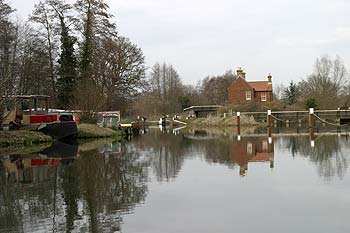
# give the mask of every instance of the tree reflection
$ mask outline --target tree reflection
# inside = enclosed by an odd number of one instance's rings
[[[316,138],[315,143],[315,147],[311,147],[310,142],[307,136],[302,136],[285,138],[285,146],[289,149],[293,156],[297,154],[308,158],[317,165],[319,174],[325,177],[330,177],[337,176],[340,178],[344,177],[349,164],[349,146],[346,142],[346,138],[329,135],[321,135]]]
[[[61,158],[49,159],[50,163],[36,156],[25,161],[21,158],[8,157],[1,160],[0,171],[0,184],[2,188],[0,192],[0,232],[32,232],[43,228],[47,231],[86,232],[113,232],[121,230],[122,214],[131,212],[136,205],[143,202],[147,193],[147,170],[149,162],[141,158],[134,144],[122,145],[118,143],[108,145],[98,149],[82,151],[73,159],[65,160]],[[25,162],[25,166],[17,166],[18,161]],[[33,161],[40,162],[41,166],[33,166]]]
[[[130,143],[115,143],[107,141],[90,142],[79,146],[79,150],[68,145],[62,154],[53,148],[48,149],[39,154],[24,156],[7,156],[0,158],[0,232],[32,232],[41,230],[63,232],[114,232],[122,230],[122,215],[132,212],[137,205],[144,203],[147,193],[147,184],[149,177],[149,168],[151,167],[158,181],[173,181],[183,166],[185,158],[199,158],[209,163],[222,164],[238,171],[240,176],[245,176],[251,163],[262,162],[264,167],[274,167],[274,142],[265,137],[241,137],[240,141],[229,135],[215,135],[210,132],[194,130],[190,132],[175,135],[170,132],[150,131],[148,135],[134,138]],[[277,147],[282,146],[290,150],[292,155],[301,155],[308,158],[317,165],[320,175],[327,177],[335,176],[344,177],[349,163],[349,145],[345,139],[332,136],[324,136],[316,139],[315,148],[311,147],[307,137],[284,137],[275,139]]]
[[[0,199],[3,200],[2,208],[5,212],[1,211],[1,219],[5,218],[6,221],[0,223],[0,230],[4,226],[8,225],[7,228],[17,228],[16,232],[24,232],[28,231],[23,226],[29,225],[25,227],[32,229],[32,226],[23,219],[24,217],[32,222],[36,222],[49,216],[52,216],[52,207],[54,192],[53,178],[56,171],[54,167],[45,167],[42,169],[37,169],[31,165],[32,159],[26,158],[24,159],[14,156],[9,159],[1,159],[2,169],[0,169],[1,183]]]
[[[19,201],[17,198],[15,186],[13,183],[9,182],[3,163],[0,163],[0,181],[1,185],[0,194],[0,230],[1,232],[7,229],[10,232],[23,232],[20,227],[22,225],[21,216],[18,210],[20,209]]]
[[[183,164],[185,152],[189,145],[183,138],[181,135],[177,136],[169,132],[163,131],[151,131],[147,137],[142,137],[138,138],[137,142],[139,148],[147,148],[147,151],[151,152],[150,161],[154,172],[159,182],[160,181],[169,181],[174,179],[177,175],[181,168]]]

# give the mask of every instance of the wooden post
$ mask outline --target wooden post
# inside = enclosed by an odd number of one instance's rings
[[[309,132],[310,140],[310,144],[312,148],[315,146],[315,133],[314,131],[315,127],[315,123],[314,108],[310,108],[309,111]]]
[[[49,100],[47,99],[45,99],[45,108],[48,113],[49,110]]]
[[[240,141],[240,112],[237,112],[236,117],[237,115],[237,129],[238,141]]]
[[[268,123],[267,132],[269,138],[270,138],[272,134],[272,128],[271,123],[272,125],[272,119],[271,114],[272,114],[271,110],[268,110],[267,113],[267,125]]]
[[[271,110],[268,110],[267,113],[267,123],[269,128],[271,125],[272,119],[271,114],[272,114]]]
[[[32,98],[29,98],[29,105],[28,103],[29,109],[29,115],[31,115],[32,111]]]
[[[299,119],[299,112],[297,110],[296,115],[296,122],[300,122]]]
[[[272,150],[272,145],[273,141],[271,136],[269,137],[268,138],[268,151],[271,152]]]
[[[314,108],[310,108],[309,111],[309,128],[310,128],[314,129],[315,125],[315,119],[314,112]]]
[[[267,134],[268,138],[272,138],[272,127],[268,127],[267,130]]]

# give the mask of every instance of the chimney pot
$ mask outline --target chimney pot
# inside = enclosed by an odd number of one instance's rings
[[[268,76],[268,83],[272,84],[272,77],[271,72]]]
[[[242,68],[240,67],[239,66],[236,72],[237,74],[238,79],[239,78],[245,79],[246,74]]]

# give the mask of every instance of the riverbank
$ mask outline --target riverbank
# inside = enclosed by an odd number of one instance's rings
[[[16,145],[20,145],[29,146],[35,144],[45,144],[53,142],[51,137],[40,132],[35,131],[21,130],[17,130],[15,131],[0,131],[0,143],[1,147],[6,147]]]
[[[114,130],[109,128],[101,127],[97,125],[91,124],[78,124],[78,130],[77,139],[81,139],[98,138],[116,138],[121,137],[121,132],[117,131]]]
[[[49,136],[37,131],[23,130],[16,130],[14,131],[0,131],[0,146],[5,148],[6,147],[14,147],[23,146],[28,147],[32,145],[47,144],[51,144],[52,138]],[[107,128],[99,127],[98,125],[88,124],[78,124],[78,130],[77,139],[110,138],[117,138],[121,137],[121,132],[117,131]]]
[[[237,126],[237,121],[236,117],[216,117],[210,116],[206,118],[200,118],[187,120],[183,120],[190,126],[196,126],[196,127],[200,126],[211,127],[230,127]],[[254,117],[250,116],[241,116],[240,119],[240,125],[243,126],[260,126],[264,123],[260,123],[254,120]]]

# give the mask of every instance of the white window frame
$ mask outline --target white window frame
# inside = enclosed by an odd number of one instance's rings
[[[252,92],[250,91],[246,91],[246,100],[251,100],[252,98]]]
[[[262,102],[266,102],[267,100],[267,94],[268,93],[265,92],[261,93],[261,100]]]
[[[252,155],[253,153],[253,144],[250,142],[248,142],[247,145],[247,153],[248,155]]]
[[[268,150],[268,141],[267,140],[263,140],[262,143],[262,148],[264,152]]]

